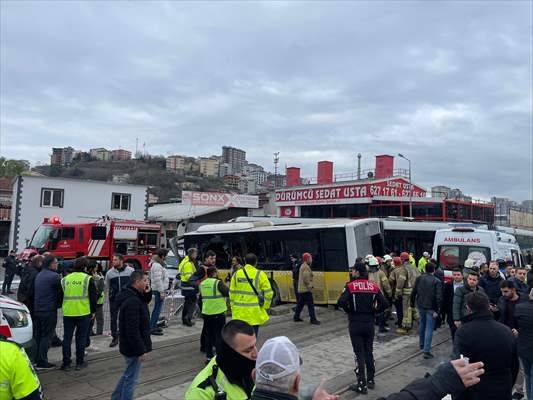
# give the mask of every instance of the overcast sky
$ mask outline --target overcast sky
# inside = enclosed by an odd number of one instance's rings
[[[151,154],[185,154],[194,156],[220,154],[222,144],[246,149],[248,160],[272,169],[272,152],[280,151],[280,166],[301,166],[303,176],[316,176],[316,162],[325,159],[335,162],[335,173],[354,171],[358,151],[363,154],[363,168],[373,167],[375,155],[402,153],[413,160],[413,181],[426,188],[443,183],[478,197],[507,196],[519,200],[533,198],[532,53],[532,3],[528,1],[334,2],[203,2],[89,2],[1,1],[0,149],[3,156],[48,164],[51,146],[126,148],[134,152],[136,136]],[[395,167],[407,167],[406,161],[397,158]]]

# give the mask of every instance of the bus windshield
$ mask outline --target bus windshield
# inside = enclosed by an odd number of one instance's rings
[[[48,225],[41,225],[35,232],[29,245],[38,249],[43,248],[50,239],[58,234],[58,228]]]

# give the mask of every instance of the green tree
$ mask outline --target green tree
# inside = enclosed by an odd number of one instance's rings
[[[5,178],[11,178],[21,174],[25,169],[24,165],[18,160],[7,159],[4,157],[0,157],[0,177]]]

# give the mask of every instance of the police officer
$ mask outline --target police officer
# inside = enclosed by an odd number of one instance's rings
[[[184,303],[182,311],[182,321],[185,326],[193,326],[192,317],[196,305],[197,299],[195,287],[188,283],[189,278],[195,273],[197,269],[196,265],[197,261],[198,251],[196,248],[189,248],[187,251],[187,255],[180,263],[178,269],[181,282],[181,292],[184,297]]]
[[[225,297],[229,297],[229,289],[222,281],[218,279],[218,270],[213,266],[207,269],[208,278],[201,282],[200,287],[200,292],[202,299],[202,315],[205,327],[205,346],[207,361],[208,363],[213,356],[213,346],[219,351],[220,345],[221,332],[226,320],[225,316],[227,309],[227,305]]]
[[[185,400],[246,400],[250,398],[254,385],[251,374],[255,366],[255,361],[257,357],[256,338],[253,327],[241,320],[232,320],[223,327],[222,332],[221,348],[202,371],[195,377],[185,394]]]
[[[39,380],[32,367],[31,363],[24,350],[17,344],[11,341],[7,341],[5,337],[0,336],[0,400],[24,399],[25,400],[40,400],[43,398]],[[0,320],[2,316],[0,310]]]
[[[84,360],[85,347],[87,342],[87,336],[89,332],[90,321],[94,316],[98,297],[98,293],[92,277],[85,272],[89,265],[88,261],[85,257],[81,257],[75,260],[72,273],[68,274],[61,282],[63,293],[63,303],[62,303],[64,331],[63,344],[63,362],[60,369],[68,372],[71,368],[71,347],[74,330],[76,330],[76,371],[85,368],[87,364]]]
[[[257,262],[257,256],[252,253],[248,253],[245,258],[245,266],[236,272],[233,276],[231,280],[229,297],[232,310],[232,318],[244,321],[253,326],[257,337],[259,327],[269,320],[267,312],[271,304],[273,293],[269,280],[265,273],[256,268]]]
[[[374,326],[375,314],[382,312],[388,307],[388,303],[379,289],[377,284],[368,280],[368,272],[365,263],[357,262],[351,270],[351,275],[352,281],[347,283],[338,301],[338,306],[348,313],[349,325],[349,332],[352,345],[356,360],[356,367],[355,371],[357,378],[357,384],[351,385],[350,389],[360,394],[367,394],[367,388],[373,389],[375,386],[374,378],[375,370],[373,354]]]

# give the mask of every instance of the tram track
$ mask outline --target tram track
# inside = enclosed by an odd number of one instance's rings
[[[189,383],[193,378],[203,367],[204,356],[199,351],[200,334],[192,334],[186,336],[154,344],[154,348],[143,365],[143,371],[136,389],[137,396],[141,396],[178,385]],[[40,372],[44,390],[47,400],[68,400],[81,397],[71,397],[71,392],[79,385],[86,385],[87,389],[83,397],[85,399],[109,399],[116,383],[123,371],[123,357],[117,352],[109,353],[89,359],[89,366],[86,370],[66,373],[58,370]],[[260,329],[258,347],[269,337],[281,335],[290,335],[296,345],[300,346],[316,341],[317,336],[330,335],[339,331],[339,322],[345,318],[341,313],[329,312],[320,313],[323,324],[310,330],[308,323],[292,323],[292,314],[276,318]]]
[[[379,376],[384,374],[402,365],[407,363],[417,357],[420,357],[421,352],[422,351],[418,350],[405,357],[403,357],[399,360],[382,368],[376,370],[375,376]],[[346,385],[340,389],[339,389],[334,393],[341,396],[351,391],[349,387],[351,385]],[[432,344],[432,349],[442,345],[451,341],[451,337],[447,337],[449,338],[444,339]]]

